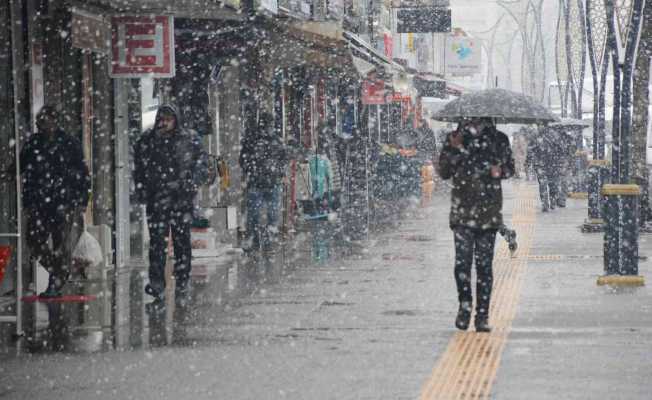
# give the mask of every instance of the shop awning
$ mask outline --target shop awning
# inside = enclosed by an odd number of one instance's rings
[[[435,78],[431,76],[414,76],[413,81],[414,85],[417,90],[418,94],[422,97],[445,98],[447,97],[446,87],[447,83],[444,79]]]
[[[285,68],[304,65],[311,65],[326,69],[336,69],[340,70],[348,65],[352,68],[352,62],[343,37],[341,28],[332,22],[301,21],[283,22],[274,21],[271,31],[271,43],[266,43],[261,50],[268,50],[271,63],[278,67]]]
[[[387,73],[398,72],[405,72],[405,69],[399,64],[393,61],[382,54],[356,35],[352,33],[344,31],[342,36],[346,39],[348,46],[351,50],[354,56],[362,59],[377,66],[387,69]]]
[[[375,71],[377,67],[361,58],[351,55],[353,64],[361,77],[367,77],[371,72]]]
[[[93,3],[86,0],[69,0],[70,5],[88,8],[90,12],[95,9],[99,12],[103,12],[107,6],[118,13],[134,13],[142,15],[152,14],[157,15],[172,15],[177,18],[217,19],[239,21],[247,21],[247,15],[240,10],[241,7],[239,2],[235,0],[225,0],[222,2],[217,2],[213,0],[95,0]],[[93,8],[93,4],[98,5]]]
[[[290,22],[275,22],[272,32],[272,45],[269,49],[271,57],[270,61],[280,67],[290,67],[300,65],[312,65],[322,68],[335,70],[353,77],[366,78],[371,72],[376,71],[384,73],[391,70],[392,66],[403,68],[388,59],[353,35],[342,30],[340,25],[334,22],[298,21]]]

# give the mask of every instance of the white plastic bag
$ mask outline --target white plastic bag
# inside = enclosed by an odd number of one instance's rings
[[[102,249],[99,243],[85,228],[84,231],[81,235],[73,251],[72,258],[74,266],[79,269],[82,269],[90,267],[95,267],[103,261]]]

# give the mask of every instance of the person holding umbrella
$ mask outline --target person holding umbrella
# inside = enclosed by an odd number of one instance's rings
[[[491,118],[481,117],[474,117],[459,123],[457,130],[450,133],[439,156],[439,173],[444,180],[451,179],[453,186],[451,196],[450,227],[454,234],[455,252],[455,277],[458,293],[459,307],[455,323],[456,327],[461,330],[466,330],[469,326],[473,301],[471,285],[471,270],[474,258],[477,275],[476,288],[476,304],[475,329],[479,332],[490,332],[489,311],[493,280],[492,264],[496,232],[504,227],[502,212],[503,202],[501,180],[509,178],[514,175],[514,161],[508,138],[503,132],[497,130]]]
[[[543,124],[560,121],[552,112],[528,95],[498,88],[467,92],[448,103],[432,115],[432,119],[460,123],[457,130],[448,135],[439,160],[440,175],[445,179],[452,179],[453,184],[450,225],[454,233],[456,253],[455,274],[460,305],[455,323],[459,329],[466,330],[470,321],[472,301],[470,275],[474,255],[477,273],[477,298],[475,327],[477,331],[491,331],[488,322],[489,307],[492,287],[492,260],[496,232],[504,227],[502,215],[502,193],[501,180],[514,175],[514,161],[507,136],[495,128],[496,123]]]

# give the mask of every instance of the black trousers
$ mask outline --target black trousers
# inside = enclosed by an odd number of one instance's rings
[[[539,168],[536,172],[537,178],[539,185],[539,192],[542,209],[547,210],[556,206],[560,203],[560,178],[559,173],[557,173]]]
[[[496,230],[484,230],[465,227],[456,227],[453,229],[455,248],[455,277],[458,293],[459,303],[466,302],[472,305],[473,299],[471,284],[471,271],[473,262],[475,261],[476,273],[476,315],[482,317],[488,317],[493,281],[492,265],[494,252]]]
[[[163,293],[165,286],[165,269],[169,239],[169,233],[171,232],[175,259],[174,270],[177,288],[184,288],[189,280],[191,269],[191,229],[192,215],[191,211],[163,210],[148,212],[148,225],[150,237],[149,260],[149,278],[151,287],[159,293]]]
[[[26,211],[27,221],[26,241],[33,258],[39,259],[40,264],[50,273],[50,278],[57,278],[64,282],[68,279],[70,271],[72,250],[77,238],[73,228],[75,219],[79,215],[73,210],[49,211],[34,209],[30,209]],[[51,239],[52,247],[50,248],[49,239]]]

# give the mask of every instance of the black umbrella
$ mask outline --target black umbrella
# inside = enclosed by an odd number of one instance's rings
[[[464,119],[485,117],[494,118],[496,123],[506,123],[535,124],[555,122],[560,121],[551,111],[532,98],[523,94],[496,88],[466,93],[448,103],[440,110],[434,114],[433,119],[451,122],[458,122]]]

